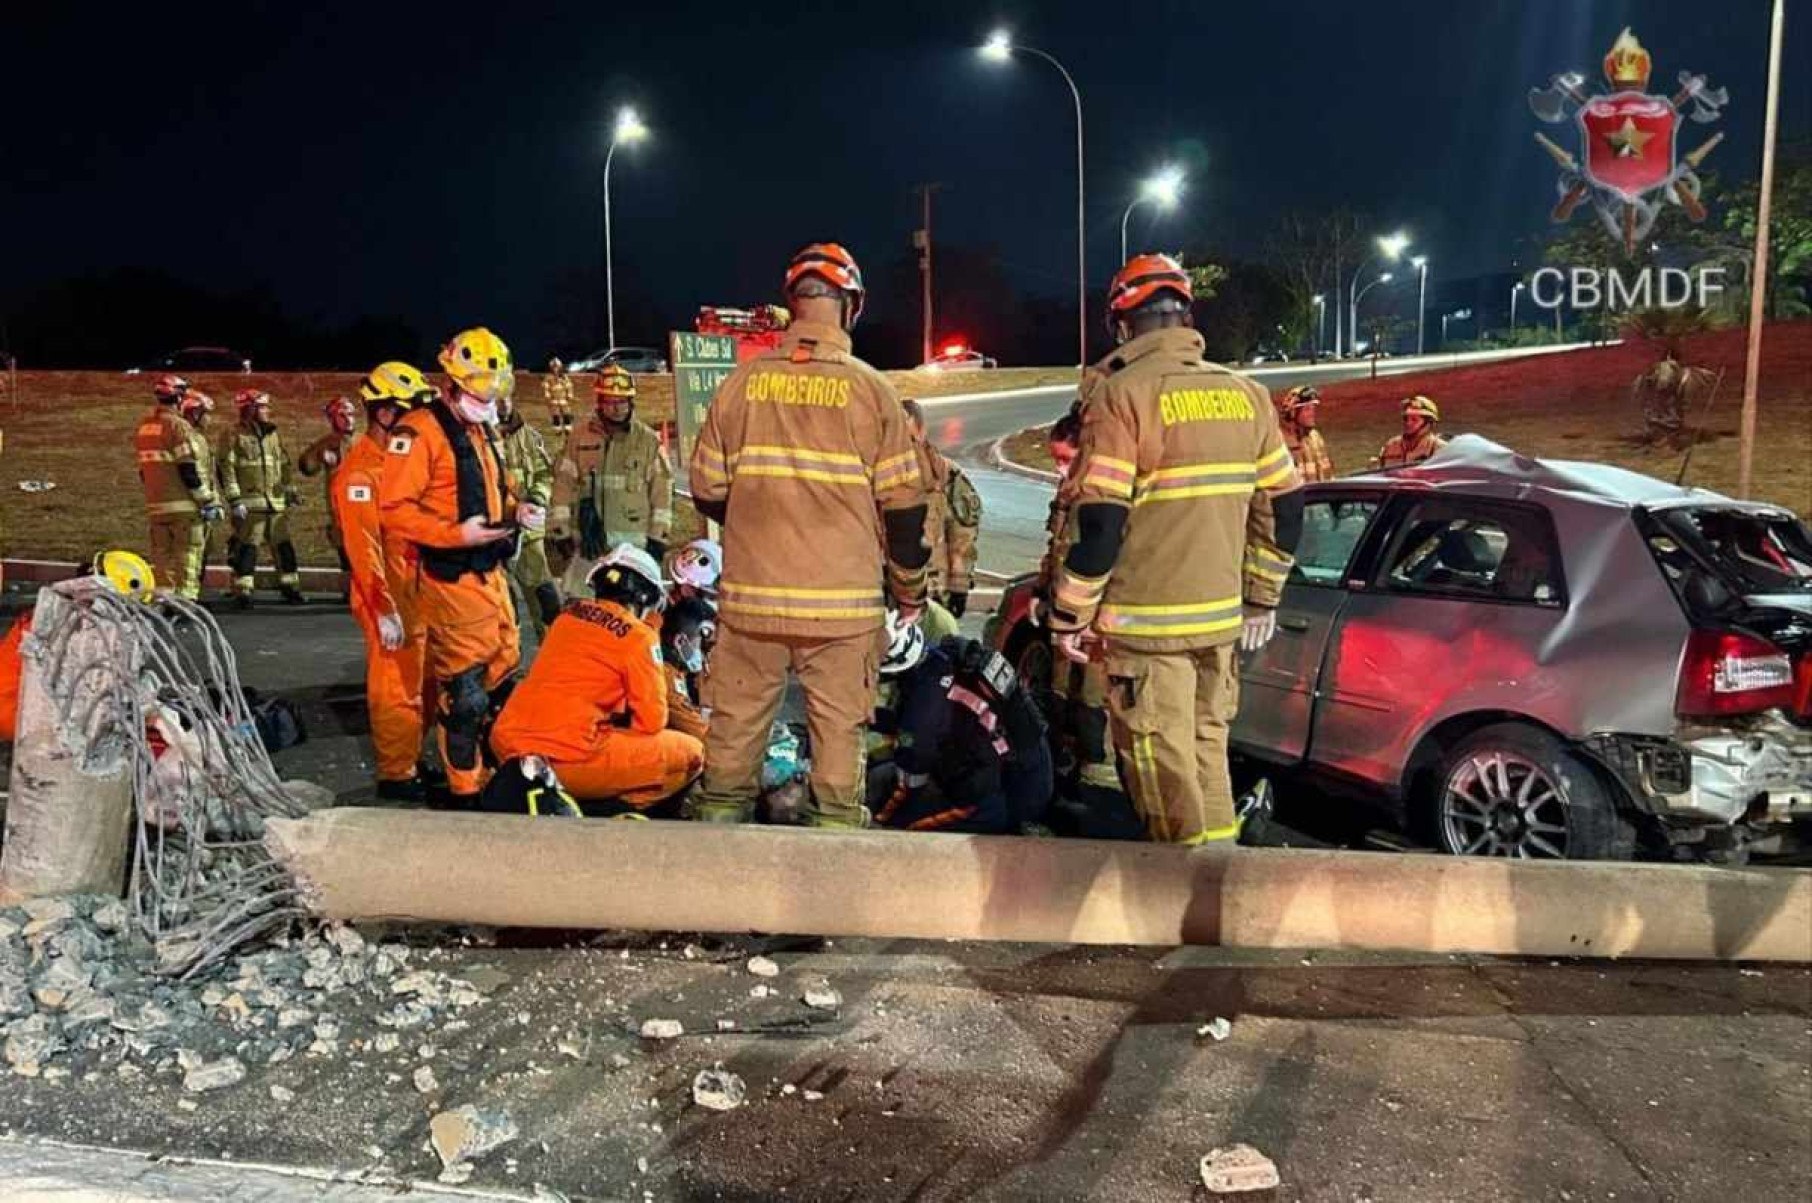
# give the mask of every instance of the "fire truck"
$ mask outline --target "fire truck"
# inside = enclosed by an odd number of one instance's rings
[[[737,362],[745,361],[764,351],[778,346],[784,332],[790,324],[791,314],[785,307],[777,305],[762,305],[749,308],[737,308],[718,306],[701,306],[694,321],[697,333],[727,335],[737,339]]]

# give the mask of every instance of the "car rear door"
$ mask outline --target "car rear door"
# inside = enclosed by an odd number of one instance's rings
[[[1296,563],[1279,605],[1277,634],[1267,646],[1243,661],[1241,703],[1232,731],[1232,743],[1245,755],[1279,764],[1294,764],[1302,759],[1308,744],[1315,695],[1330,633],[1349,596],[1347,576],[1373,523],[1383,495],[1378,490],[1333,490],[1316,488],[1305,506],[1303,535],[1296,554]]]

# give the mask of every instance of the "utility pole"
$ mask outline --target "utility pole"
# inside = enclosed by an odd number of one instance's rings
[[[1767,97],[1753,267],[1751,275],[1751,300],[1739,440],[1739,472],[1738,497],[1747,501],[1752,495],[1754,446],[1757,426],[1757,403],[1763,323],[1765,319],[1772,202],[1784,19],[1784,0],[1773,0]]]
[[[932,195],[944,186],[935,182],[916,185],[914,190],[920,194],[922,209],[922,226],[914,233],[914,246],[919,252],[921,280],[922,344],[921,363],[930,363],[933,357],[934,325],[932,243]]]

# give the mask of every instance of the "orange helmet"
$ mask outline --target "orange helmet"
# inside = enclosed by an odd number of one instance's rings
[[[1280,416],[1289,417],[1297,410],[1306,406],[1319,404],[1321,400],[1318,390],[1312,385],[1302,385],[1289,388],[1275,399],[1275,404]]]
[[[257,389],[250,388],[238,391],[234,399],[236,407],[241,415],[261,403],[267,404],[271,402],[270,393]]]
[[[637,388],[633,375],[618,364],[612,363],[606,365],[596,376],[593,386],[594,397],[600,399],[620,399],[632,401],[636,398]]]
[[[865,291],[861,271],[853,256],[838,243],[815,243],[804,248],[791,259],[785,276],[784,289],[789,297],[801,280],[817,277],[852,298],[850,321],[852,326],[861,313],[865,298]]]
[[[189,382],[183,377],[172,374],[165,374],[158,377],[153,386],[154,396],[158,402],[168,404],[179,402],[190,387]]]
[[[1141,254],[1130,259],[1114,277],[1108,295],[1108,309],[1112,317],[1119,318],[1146,305],[1162,294],[1170,293],[1186,305],[1193,301],[1193,292],[1188,274],[1175,258],[1162,254]]]
[[[215,403],[209,395],[197,389],[191,388],[183,394],[179,403],[180,414],[192,423],[198,423],[203,418],[214,413]]]

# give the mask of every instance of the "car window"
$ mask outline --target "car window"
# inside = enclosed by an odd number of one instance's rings
[[[1325,586],[1339,586],[1345,578],[1348,565],[1378,505],[1373,500],[1331,499],[1309,502],[1304,508],[1304,528],[1295,556],[1295,564],[1291,576],[1292,583]]]
[[[1387,561],[1383,584],[1390,591],[1556,606],[1564,599],[1560,561],[1550,521],[1541,511],[1497,506],[1470,510],[1448,501],[1425,502],[1407,517]]]

